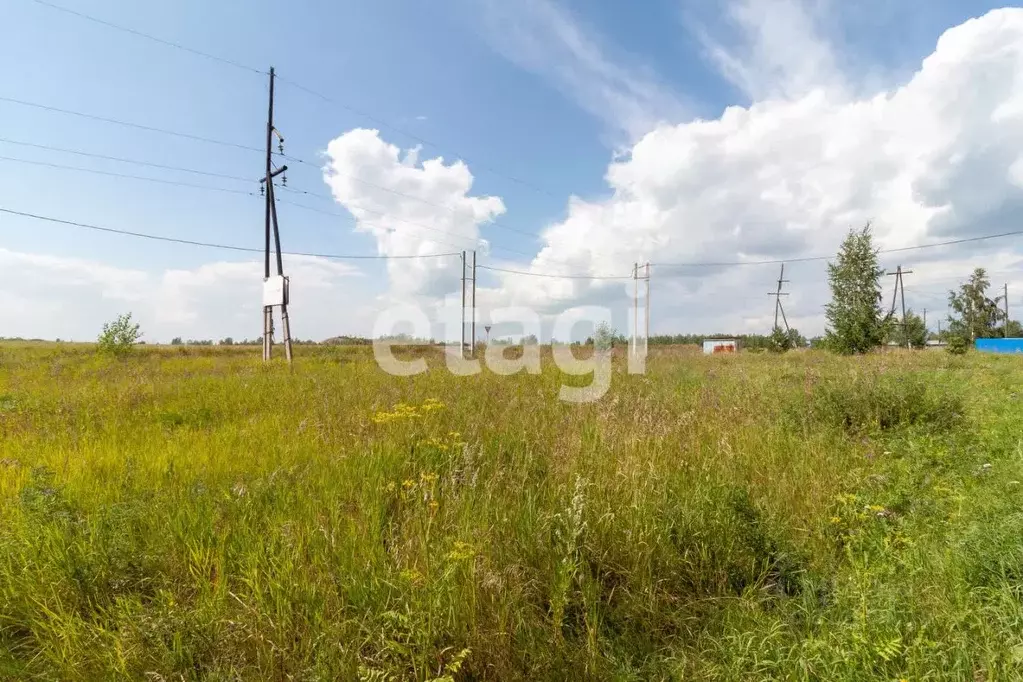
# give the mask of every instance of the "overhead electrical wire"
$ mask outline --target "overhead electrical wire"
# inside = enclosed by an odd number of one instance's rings
[[[230,188],[135,175],[0,155],[0,160],[126,179],[130,179],[181,187],[257,197],[256,192]],[[760,265],[831,260],[835,256],[809,256],[755,261],[664,263],[650,263],[654,267],[723,267]],[[1023,229],[1001,233],[949,240],[934,243],[878,250],[879,254],[896,253],[1004,238],[1023,235]],[[631,275],[614,276],[602,275],[542,273],[483,265],[477,265],[482,269],[517,275],[549,278],[603,280],[623,280],[634,279]],[[213,175],[235,180],[248,180],[237,176],[207,173],[196,169],[168,166],[47,146],[24,143],[28,146],[67,152],[179,171]],[[384,217],[416,227],[462,239],[479,242],[468,236],[451,232],[420,223],[391,216],[385,212],[377,211],[353,204],[353,208]],[[278,202],[313,212],[340,218],[347,217],[342,214],[279,198]],[[312,192],[281,186],[281,190],[325,198],[329,198]],[[490,244],[491,249],[518,253],[527,256],[532,254]],[[456,245],[434,238],[439,242],[460,248]],[[14,142],[1,137],[0,142]]]
[[[14,140],[0,137],[0,143],[3,143],[38,149],[67,153],[84,157],[101,159],[166,170],[169,170],[252,183],[253,178],[208,171],[178,166],[161,164],[115,156],[82,151],[61,147]]]
[[[157,37],[132,28],[117,24],[65,7],[41,0],[34,0],[37,4],[81,18],[95,23],[140,37],[202,57],[260,75],[266,75],[265,71],[225,58],[221,57],[174,42]]]
[[[795,257],[789,258],[751,261],[711,262],[699,262],[651,263],[651,267],[716,267],[777,264],[833,260],[835,255]],[[1023,235],[1023,230],[1018,230],[996,234],[950,240],[935,243],[887,249],[880,249],[876,252],[880,254],[896,253],[931,248]]]
[[[112,22],[75,10],[43,0],[33,0],[39,5],[70,14],[92,22],[167,46],[260,75],[267,75],[264,70],[186,46],[177,42],[166,40],[145,32]],[[423,144],[439,150],[444,150],[441,146],[418,135],[393,124],[381,118],[355,108],[339,100],[332,98],[304,85],[278,74],[276,80],[322,100],[340,107],[355,115],[359,116]],[[558,197],[548,190],[513,175],[502,172],[492,167],[471,162],[455,150],[456,155],[477,169],[481,169],[553,198]]]
[[[398,196],[410,199],[457,214],[457,210],[449,206],[436,203],[424,198],[402,192],[358,177],[351,174],[344,174],[334,170],[330,171],[359,183]],[[538,234],[510,226],[496,220],[491,220],[488,224],[496,226],[528,237],[539,238]],[[301,158],[283,154],[281,158],[322,170],[322,167]],[[332,199],[326,195],[311,193],[315,196]]]
[[[114,161],[143,166],[247,182],[256,181],[250,178],[191,168],[154,163],[138,160],[16,140],[0,137],[0,142],[52,151],[64,152],[81,156]],[[213,187],[85,168],[5,156],[0,156],[4,160],[117,177],[167,184],[243,194],[254,194],[240,190]],[[388,192],[456,213],[454,209],[366,181],[351,175],[345,175],[352,179]],[[144,129],[176,136],[203,140],[225,145],[238,146],[233,143],[194,136],[190,134],[147,126],[140,126]],[[477,238],[397,218],[392,219],[476,242]],[[333,202],[334,198],[325,194],[291,188],[284,186],[283,190],[312,196]],[[539,236],[492,220],[489,224],[532,237]],[[299,158],[285,155],[281,158],[311,166],[316,165]],[[350,205],[355,208],[379,215],[386,214],[354,204]],[[109,119],[102,119],[110,122],[134,127],[138,124]],[[493,248],[524,255],[529,254],[504,247]],[[344,217],[340,214],[321,211],[311,207],[303,207],[309,210]],[[68,110],[58,110],[76,115],[81,113]]]
[[[197,241],[112,228],[62,219],[0,207],[0,213],[12,215],[97,231],[153,240],[217,249],[256,253],[263,253],[264,249]],[[456,256],[460,256],[461,252],[454,252],[430,254],[388,255],[364,255],[297,252],[289,252],[281,251],[282,255],[324,258],[330,259],[377,260],[402,259],[411,259]]]
[[[6,156],[0,154],[0,160],[28,164],[126,179],[130,179],[191,188],[252,196],[257,196],[255,192],[122,173]],[[59,147],[0,138],[0,143],[5,143],[34,148],[155,168],[246,182],[254,182],[251,178],[207,171],[191,168],[156,163]],[[406,223],[414,227],[448,235],[473,242],[475,248],[479,243],[480,239],[402,219],[391,217],[392,220]],[[278,197],[278,202],[321,214],[341,218],[348,217],[341,213],[321,209]],[[331,196],[285,186],[278,186],[278,189],[291,193],[303,194],[334,202]],[[534,255],[527,252],[493,244],[488,244],[490,249],[526,256]],[[375,215],[388,216],[389,214],[368,209],[352,203],[352,207]],[[464,247],[434,238],[437,242],[460,248]]]
[[[0,155],[0,161],[8,161],[65,170],[80,172],[124,179],[128,179],[203,190],[255,197],[259,196],[256,192],[231,188],[185,182],[81,167],[42,161],[17,158]],[[473,241],[478,245],[478,241],[470,237],[399,218],[389,216],[385,213],[353,205],[353,207],[375,215],[384,216],[396,221],[406,223],[414,227],[450,235],[454,237]],[[278,203],[285,204],[313,212],[339,218],[347,218],[344,214],[317,208],[277,197]],[[435,238],[436,241],[452,246],[458,246]],[[278,187],[287,190],[292,188]],[[191,170],[182,168],[176,170]]]
[[[0,96],[0,101],[11,103],[19,105],[98,121],[146,131],[169,135],[185,139],[261,153],[265,150],[256,147],[165,129],[77,111],[37,103],[4,96]]]
[[[229,188],[156,178],[81,167],[42,161],[25,159],[0,155],[0,160],[73,171],[82,172],[124,179],[140,180],[162,184],[229,193],[255,196],[255,192],[237,189]]]
[[[547,278],[574,279],[601,280],[629,280],[634,279],[632,275],[615,276],[609,275],[560,274],[550,273],[541,273],[482,265],[477,265],[478,268],[491,271],[505,273]]]

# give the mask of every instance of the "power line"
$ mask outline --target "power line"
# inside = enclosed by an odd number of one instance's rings
[[[175,171],[246,182],[253,182],[251,178],[184,167],[157,163],[54,146],[9,139],[0,137],[0,142],[26,147],[72,154],[85,157],[101,159],[166,170]],[[355,181],[395,195],[415,200],[450,212],[455,216],[458,212],[453,208],[367,181],[350,174],[342,174]],[[333,202],[334,198],[328,195],[284,186],[280,188],[290,192],[304,194]],[[535,238],[539,235],[506,225],[497,221],[490,221],[488,224]],[[310,166],[316,165],[300,158],[287,155],[281,155],[287,160]],[[43,164],[39,162],[0,156],[4,160]],[[528,256],[533,254],[500,247],[503,250]],[[52,164],[56,167],[72,170],[76,167]],[[130,177],[134,179],[147,179],[137,176],[119,176],[117,177]],[[457,236],[476,241],[474,238],[459,234]],[[98,172],[91,169],[79,169],[84,172]]]
[[[828,255],[752,261],[712,262],[687,262],[665,263],[652,263],[652,265],[662,267],[713,267],[759,265],[833,260],[835,255]],[[1023,230],[945,241],[928,244],[877,250],[878,254],[895,253],[953,245],[1007,237],[1023,235]]]
[[[163,39],[141,31],[117,24],[65,7],[41,0],[34,0],[37,4],[81,18],[95,23],[140,37],[171,47],[182,50],[201,57],[231,66],[260,75],[265,75],[264,71],[232,60],[214,55],[171,41]]]
[[[127,174],[48,162],[11,157],[0,155],[0,160],[74,171],[89,173],[125,179],[131,179],[184,187],[244,195],[256,196],[254,192],[243,190],[206,185]]]
[[[600,280],[629,280],[633,279],[633,275],[619,276],[589,275],[575,274],[561,274],[541,273],[526,271],[502,268],[483,265],[478,265],[477,268],[498,272],[537,277],[552,278],[575,279]]]
[[[94,174],[111,177],[150,182],[167,185],[256,197],[256,193],[251,191],[185,182],[81,167],[62,164],[11,157],[0,155],[0,160]],[[478,239],[394,217],[389,216],[385,213],[355,206],[366,212],[385,217],[417,227],[471,241],[475,244],[479,243]],[[339,218],[348,217],[343,214],[332,211],[328,211],[296,202],[278,198],[277,202],[321,214]],[[463,248],[458,245],[433,238],[437,241],[458,248]],[[176,170],[189,171],[193,169],[176,168]],[[300,190],[291,190],[301,193],[307,193]]]
[[[241,144],[165,129],[96,115],[8,97],[0,96],[0,101],[11,103],[19,105],[98,121],[132,128],[150,132],[154,132],[191,140],[228,147],[257,152],[263,152],[258,148]]]
[[[197,241],[130,231],[66,220],[25,212],[0,207],[0,212],[4,213],[48,222],[98,231],[153,240],[210,248],[246,252],[263,253],[264,249]],[[461,254],[456,252],[429,254],[399,255],[364,255],[332,254],[300,252],[281,252],[282,255],[312,257],[332,259],[382,260],[397,259],[410,259],[455,256]]]
[[[126,158],[83,151],[66,148],[8,139],[0,137],[0,143],[4,143],[33,148],[72,154],[85,157],[101,159],[160,169],[184,172],[212,177],[242,181],[251,183],[254,179],[244,177],[178,166],[168,165]]]
[[[167,170],[177,171],[252,183],[250,178],[206,171],[198,169],[161,164],[52,146],[0,138],[0,142],[41,149],[68,153],[86,157],[96,158]],[[255,196],[254,192],[135,175],[33,160],[4,156],[0,155],[0,160],[36,165],[121,178],[138,180],[164,184]],[[479,239],[465,235],[399,218],[393,217],[391,219],[432,231],[479,243]],[[456,213],[454,209],[424,200],[349,176],[356,180],[372,185],[395,194],[420,201]],[[333,198],[328,195],[289,187],[280,188],[293,193],[303,194],[334,202]],[[290,204],[311,211],[344,218],[344,215],[278,199],[282,203]],[[387,216],[384,212],[375,211],[352,203],[351,207],[376,215]],[[503,247],[494,246],[493,248],[521,255],[531,256],[532,254]],[[296,157],[284,156],[284,158],[309,165],[314,165]],[[537,235],[502,225],[502,227],[531,236]],[[190,137],[190,135],[173,131],[160,131],[169,134]],[[489,224],[499,224],[494,221]]]
[[[244,190],[94,169],[0,155],[0,160],[52,168],[155,183],[238,195],[257,196],[254,192]],[[171,170],[194,173],[241,181],[250,181],[245,178],[181,167],[171,166],[30,143],[26,143],[0,138],[0,142],[8,142],[21,145]],[[654,267],[716,267],[775,264],[829,260],[835,256],[811,256],[757,261],[666,263],[651,263]],[[935,243],[879,250],[878,253],[895,253],[1023,235],[1023,230],[951,240]],[[351,203],[352,208],[427,230],[478,243],[480,239],[396,217]],[[538,277],[581,279],[630,279],[626,276],[561,275],[499,268],[480,265],[481,269]],[[340,218],[346,215],[278,198],[278,202],[313,212]],[[309,191],[282,187],[288,191],[326,199],[331,197]],[[491,244],[492,249],[528,256],[533,254]],[[452,246],[457,245],[437,240]]]
[[[266,72],[260,69],[208,53],[134,29],[42,0],[34,0],[38,4],[79,17],[92,22],[139,37],[143,38],[199,56],[263,76]],[[277,75],[277,80],[322,100],[341,107],[353,114],[372,121],[381,126],[415,140],[423,144],[441,150],[441,146],[409,131],[403,129],[381,118],[360,110],[292,80]],[[520,185],[557,199],[552,192],[527,181],[482,164],[471,163],[465,156],[454,150],[455,154],[475,167],[505,178]]]

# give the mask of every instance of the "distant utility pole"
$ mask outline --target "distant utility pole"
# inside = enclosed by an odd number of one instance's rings
[[[644,356],[648,353],[649,347],[648,349],[650,334],[650,264],[648,261],[645,265],[646,292],[645,309],[645,326],[644,349]]]
[[[471,326],[471,332],[470,353],[472,357],[475,357],[476,329],[476,275],[477,271],[476,264],[476,250],[472,251],[472,279],[471,302],[472,311]]]
[[[650,315],[649,299],[650,293],[650,262],[644,264],[644,275],[640,277],[639,272],[640,263],[635,262],[633,270],[634,288],[634,297],[632,345],[631,351],[633,355],[639,355],[640,350],[639,343],[639,314],[638,310],[639,292],[639,283],[640,279],[645,280],[646,284],[645,317],[645,326],[643,352],[645,354],[648,350]]]
[[[638,262],[634,262],[633,276],[634,282],[634,321],[632,339],[632,355],[638,355],[638,291],[639,287],[638,278]]]
[[[912,274],[913,270],[903,270],[899,264],[895,273],[886,273],[887,276],[892,276],[896,277],[892,303],[889,315],[889,320],[894,314],[897,297],[901,294],[901,305],[902,317],[899,325],[903,330],[903,335],[905,338],[906,346],[909,347],[909,339],[906,333],[906,315],[903,274]]]
[[[1005,311],[1004,336],[1007,339],[1009,335],[1009,314],[1008,299],[1007,282],[1004,285],[1004,295],[1003,299]]]
[[[264,309],[263,340],[263,360],[268,361],[272,358],[273,335],[273,306],[281,306],[286,360],[292,362],[292,344],[288,311],[289,297],[289,279],[284,276],[273,180],[278,175],[282,175],[282,182],[286,185],[286,164],[277,169],[273,169],[272,150],[274,134],[278,139],[278,150],[282,153],[284,138],[274,127],[273,118],[275,71],[271,66],[269,74],[269,100],[267,120],[265,174],[261,180],[261,191],[265,196],[265,244],[263,305]],[[270,274],[270,253],[271,225],[272,229],[276,256],[277,276],[272,278]]]
[[[783,284],[790,282],[784,278],[784,262],[781,266],[779,278],[777,281],[777,290],[774,292],[768,292],[768,295],[776,297],[776,303],[774,315],[774,329],[778,328],[778,317],[780,312],[787,333],[789,331],[789,327],[782,303],[782,296],[788,296],[789,294],[782,291]]]
[[[466,251],[461,251],[461,264],[462,268],[461,281],[461,314],[460,337],[460,354],[464,359],[465,353],[465,319],[466,297]]]

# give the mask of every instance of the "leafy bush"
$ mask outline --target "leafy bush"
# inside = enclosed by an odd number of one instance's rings
[[[930,390],[926,382],[914,375],[874,375],[850,381],[830,381],[819,386],[811,395],[810,414],[813,418],[842,427],[851,432],[892,429],[902,425],[925,424],[937,429],[947,429],[957,425],[964,412],[962,396],[945,390]]]
[[[98,347],[101,352],[117,355],[123,355],[132,351],[135,345],[140,342],[142,336],[139,323],[133,323],[131,312],[118,316],[116,320],[104,324],[101,333],[98,338]]]
[[[968,344],[965,338],[959,335],[951,335],[948,340],[946,350],[950,353],[956,355],[961,355],[965,354],[968,348]]]
[[[624,340],[611,325],[606,322],[600,322],[597,326],[593,335],[594,345],[597,350],[609,350],[617,343],[625,343]]]
[[[768,347],[772,353],[784,353],[793,349],[793,340],[792,335],[780,327],[774,327],[770,334],[770,346]]]

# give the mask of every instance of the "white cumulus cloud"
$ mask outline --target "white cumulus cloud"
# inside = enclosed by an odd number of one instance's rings
[[[473,177],[465,163],[458,161],[447,164],[442,157],[420,161],[418,149],[404,151],[383,141],[376,130],[354,129],[328,143],[325,179],[335,200],[356,218],[356,230],[374,236],[379,254],[398,257],[387,261],[392,296],[437,298],[457,288],[461,276],[459,259],[450,256],[437,258],[400,258],[404,256],[458,252],[464,249],[485,248],[487,243],[481,239],[480,227],[506,212],[500,197],[470,196]]]
[[[633,260],[661,262],[760,260],[833,253],[847,230],[872,220],[880,247],[891,248],[1018,229],[1023,201],[1020,175],[1023,153],[1023,9],[997,10],[948,30],[908,82],[866,97],[854,97],[827,85],[811,88],[812,78],[796,72],[793,89],[747,107],[729,107],[719,118],[658,126],[606,170],[610,196],[599,200],[571,199],[566,218],[544,232],[545,246],[530,264],[517,266],[537,272],[580,272],[594,275],[627,274]],[[684,269],[655,268],[655,290],[660,292],[660,319],[685,320],[687,329],[734,328],[747,318],[766,331],[758,311],[773,310],[765,295],[776,272],[761,267]],[[596,293],[624,300],[629,288],[612,282],[561,279],[541,281],[505,273],[487,298],[513,300],[551,309],[590,300]],[[820,305],[827,300],[823,263],[800,267],[806,277],[796,285],[805,292],[799,312],[815,329],[821,328]],[[965,245],[957,251],[916,251],[897,256],[904,264],[953,259],[962,265],[971,251],[1011,248],[1010,241]]]

